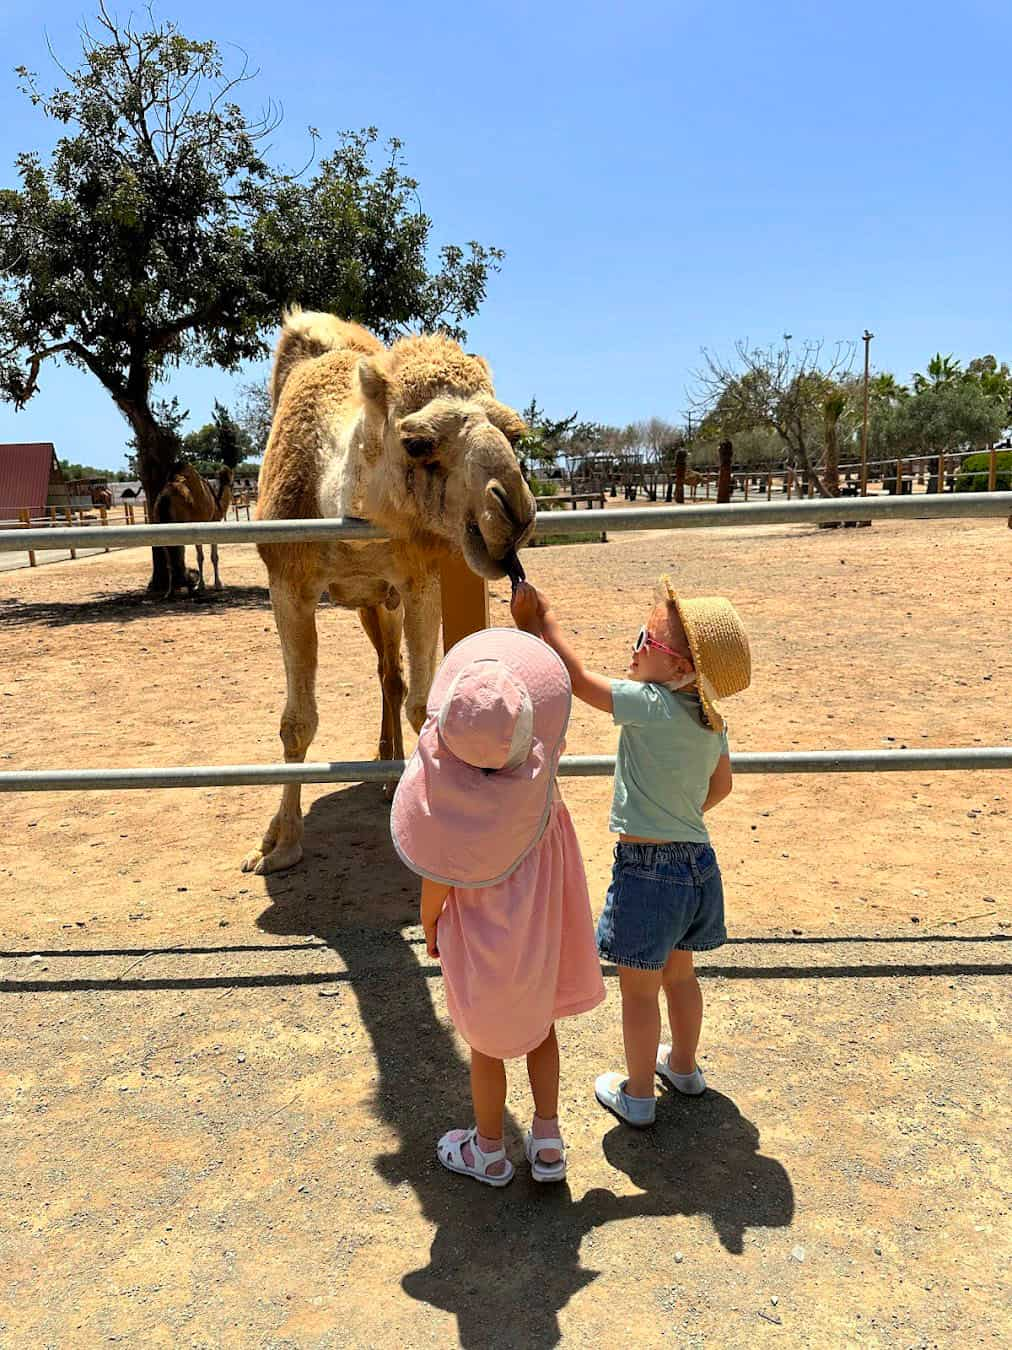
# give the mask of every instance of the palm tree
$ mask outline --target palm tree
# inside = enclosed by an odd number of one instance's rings
[[[824,486],[829,495],[836,497],[839,493],[838,454],[837,435],[838,423],[847,406],[847,394],[838,388],[831,391],[825,399],[823,405],[825,440],[825,453]]]
[[[928,362],[927,375],[915,371],[912,378],[915,391],[919,393],[928,388],[936,388],[954,383],[964,377],[960,361],[954,358],[951,353],[943,357],[939,352]]]

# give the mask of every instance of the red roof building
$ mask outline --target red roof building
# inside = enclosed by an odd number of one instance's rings
[[[18,519],[20,511],[27,509],[32,517],[42,516],[47,503],[62,505],[68,500],[66,488],[53,443],[40,443],[0,444],[0,519]]]

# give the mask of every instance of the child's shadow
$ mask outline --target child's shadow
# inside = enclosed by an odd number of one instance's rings
[[[411,1297],[456,1314],[459,1343],[466,1348],[521,1345],[537,1350],[559,1343],[558,1312],[598,1273],[580,1264],[582,1238],[608,1221],[636,1216],[708,1213],[726,1249],[740,1253],[745,1227],[788,1225],[793,1213],[793,1193],[780,1164],[757,1154],[758,1132],[727,1098],[712,1092],[700,1099],[661,1101],[655,1130],[639,1135],[617,1125],[603,1143],[608,1163],[627,1174],[642,1193],[624,1197],[596,1188],[574,1203],[567,1185],[540,1186],[530,1180],[518,1141],[523,1131],[507,1118],[507,1142],[519,1173],[508,1189],[494,1190],[447,1174],[434,1159],[435,1140],[446,1128],[471,1121],[468,1072],[450,1027],[436,1017],[429,988],[438,973],[417,940],[404,938],[400,928],[417,925],[417,881],[398,860],[389,839],[387,810],[376,787],[358,786],[316,800],[306,818],[306,860],[300,870],[266,878],[273,905],[258,920],[266,932],[320,935],[342,956],[372,1045],[379,1079],[373,1108],[389,1134],[391,1148],[375,1156],[374,1169],[392,1186],[411,1185],[427,1221],[437,1227],[428,1265],[404,1276],[402,1286]]]

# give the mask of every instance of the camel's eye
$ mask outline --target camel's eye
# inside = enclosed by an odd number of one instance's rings
[[[432,439],[417,437],[407,437],[402,441],[406,452],[412,458],[419,459],[433,456],[435,452],[435,443]]]

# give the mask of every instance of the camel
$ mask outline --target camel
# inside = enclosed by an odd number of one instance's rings
[[[535,505],[512,448],[527,429],[517,412],[496,400],[488,363],[442,335],[406,336],[387,348],[368,330],[330,315],[294,310],[286,313],[269,384],[274,414],[260,477],[256,519],[364,517],[388,533],[387,539],[356,542],[342,540],[260,545],[287,676],[287,697],[279,728],[286,762],[303,762],[318,725],[315,686],[317,659],[316,607],[324,590],[339,607],[354,609],[375,650],[382,702],[378,758],[403,759],[402,709],[415,732],[421,728],[435,665],[441,617],[439,575],[441,559],[460,554],[476,575],[500,579],[535,529]],[[260,843],[243,861],[243,870],[264,874],[291,867],[302,858],[301,785],[285,785],[280,805]],[[407,649],[408,678],[405,692],[401,660],[402,635]]]
[[[170,478],[155,500],[153,518],[158,523],[192,523],[221,521],[226,514],[232,498],[233,468],[225,464],[220,470],[216,487],[200,475],[194,466],[188,463],[177,462]],[[191,598],[205,589],[203,544],[195,545],[197,560],[197,575],[190,571],[186,572],[188,593]],[[223,589],[220,577],[217,544],[211,544],[211,558],[214,576],[213,589],[218,592]]]
[[[113,501],[111,490],[106,486],[93,486],[90,490],[90,498],[93,506],[108,509],[112,507]]]

